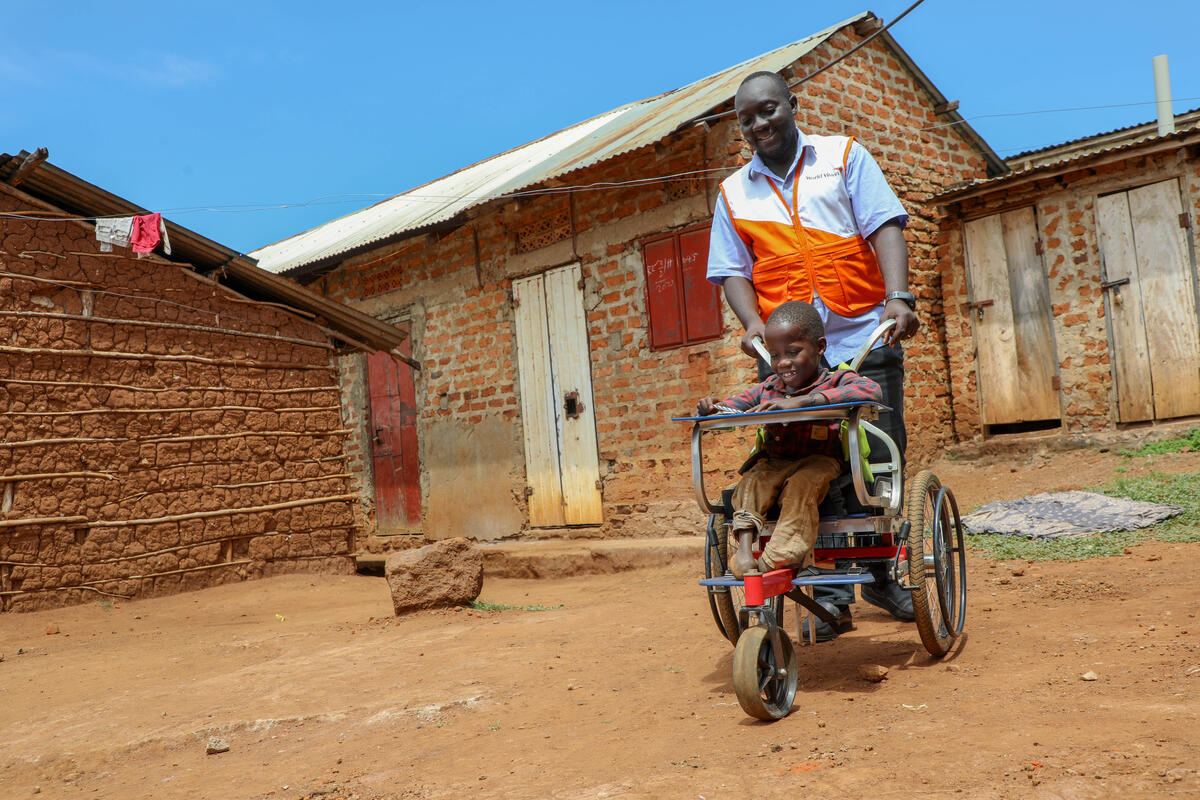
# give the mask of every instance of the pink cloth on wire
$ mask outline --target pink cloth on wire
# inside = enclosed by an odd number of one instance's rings
[[[130,244],[134,252],[141,253],[148,253],[153,251],[161,241],[160,229],[161,225],[161,214],[156,213],[134,216],[130,239]]]

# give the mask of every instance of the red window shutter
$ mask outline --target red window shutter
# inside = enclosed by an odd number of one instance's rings
[[[679,244],[687,338],[691,342],[715,338],[723,332],[720,288],[706,279],[709,242],[709,228],[685,231],[679,235]]]
[[[645,269],[646,293],[651,348],[662,348],[682,345],[685,340],[685,330],[681,312],[682,302],[677,261],[675,236],[647,243],[643,247],[643,257]]]

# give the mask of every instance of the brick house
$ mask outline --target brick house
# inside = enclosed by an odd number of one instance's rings
[[[953,391],[955,435],[960,439],[985,434],[1045,429],[1079,432],[1200,415],[1200,317],[1197,313],[1197,220],[1200,215],[1200,109],[1177,117],[1176,132],[1159,136],[1155,123],[1135,126],[1012,157],[1012,173],[958,187],[937,197],[948,213],[945,225],[949,266],[945,278],[945,326]]]
[[[715,288],[703,279],[709,223],[718,182],[750,157],[731,114],[733,94],[744,75],[765,68],[797,80],[865,41],[862,49],[801,86],[798,124],[816,134],[851,132],[874,153],[912,216],[906,233],[923,332],[908,346],[908,415],[914,459],[930,457],[955,437],[949,414],[950,375],[942,325],[943,238],[932,196],[966,180],[1002,173],[1006,168],[869,12],[675,91],[619,108],[253,253],[262,266],[411,332],[413,354],[424,366],[414,384],[392,379],[385,356],[343,358],[342,402],[356,448],[375,465],[362,482],[364,506],[373,506],[379,536],[468,536],[483,540],[518,535],[657,535],[696,530],[685,427],[668,419],[690,409],[699,396],[729,392],[753,379],[753,365],[736,346],[740,327]],[[745,446],[730,439],[730,467]]]
[[[94,231],[94,217],[136,215],[145,211],[46,162],[44,151],[0,156],[0,405],[0,610],[24,610],[110,598],[142,597],[294,571],[354,572],[353,545],[358,525],[339,405],[335,358],[343,347],[392,350],[404,340],[396,329],[257,268],[247,258],[175,224],[167,223],[174,256],[136,258],[127,247],[101,253]]]

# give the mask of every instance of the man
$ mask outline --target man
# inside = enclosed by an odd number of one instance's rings
[[[735,96],[735,111],[742,135],[754,151],[754,159],[723,182],[713,217],[707,278],[722,285],[727,302],[743,324],[742,351],[756,358],[751,340],[764,334],[764,320],[777,305],[790,300],[803,300],[816,306],[826,329],[828,366],[851,360],[880,322],[892,318],[897,324],[864,361],[859,372],[881,384],[884,403],[896,411],[881,415],[877,424],[893,438],[903,455],[907,444],[902,414],[903,362],[899,342],[915,333],[919,323],[913,311],[916,298],[908,292],[908,257],[903,233],[908,217],[871,155],[850,137],[805,136],[795,125],[797,100],[780,74],[758,71],[744,79]],[[863,599],[908,622],[913,619],[911,596],[880,570],[873,585],[863,585]],[[827,640],[852,627],[849,606],[854,600],[851,586],[817,589],[816,599],[840,620],[836,627],[817,621],[817,640]],[[770,367],[759,361],[760,380]],[[835,482],[829,493],[842,490]]]

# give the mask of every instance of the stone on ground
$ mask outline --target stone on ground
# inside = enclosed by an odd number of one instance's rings
[[[476,599],[482,589],[483,575],[483,558],[481,553],[463,538],[453,538],[415,549],[396,552],[388,556],[385,563],[385,576],[391,592],[394,609],[397,615],[416,610],[466,604]]]

